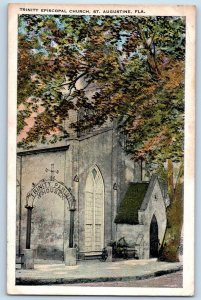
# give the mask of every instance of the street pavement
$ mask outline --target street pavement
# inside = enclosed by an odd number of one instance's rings
[[[143,280],[177,272],[182,270],[182,265],[180,262],[176,263],[160,262],[155,259],[143,260],[136,260],[124,260],[109,262],[101,262],[97,260],[78,261],[77,265],[73,266],[65,266],[65,264],[50,264],[50,262],[35,264],[34,269],[32,270],[16,269],[16,285],[41,285],[64,284],[75,284],[91,282],[106,282],[138,280]]]
[[[144,288],[142,287],[149,288],[147,287],[156,288],[182,288],[183,284],[183,273],[182,271],[179,271],[172,273],[155,277],[152,277],[145,279],[138,280],[132,279],[125,281],[115,281],[109,282],[111,281],[103,282],[95,282],[79,283],[79,286],[100,287],[138,287]],[[65,286],[72,286],[72,284],[62,284]]]

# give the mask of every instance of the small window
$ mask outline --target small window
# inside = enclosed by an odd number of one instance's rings
[[[97,173],[97,172],[95,168],[92,170],[92,173],[95,180]]]

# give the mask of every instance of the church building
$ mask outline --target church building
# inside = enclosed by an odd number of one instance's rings
[[[16,254],[19,258],[24,249],[33,249],[35,259],[66,261],[69,248],[76,248],[78,252],[94,253],[92,251],[100,251],[112,241],[116,241],[123,237],[131,247],[135,247],[140,259],[152,257],[156,257],[166,229],[166,196],[156,175],[147,178],[141,163],[133,161],[124,151],[122,145],[122,138],[113,124],[110,123],[87,132],[77,133],[72,131],[69,137],[62,141],[52,144],[39,145],[32,149],[26,150],[18,149],[17,156],[17,198],[16,207],[17,211],[16,224]],[[76,118],[76,113],[72,112],[71,117]]]

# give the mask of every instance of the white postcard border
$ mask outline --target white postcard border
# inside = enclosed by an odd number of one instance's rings
[[[9,4],[9,35],[8,54],[9,58],[8,71],[8,137],[8,176],[7,193],[8,197],[7,208],[7,243],[8,247],[7,254],[7,290],[9,294],[34,295],[112,295],[130,296],[132,295],[145,296],[188,296],[193,295],[194,291],[194,189],[195,167],[195,5],[184,6],[178,5],[174,6],[158,5],[127,5],[119,4],[115,5],[99,4],[80,5],[76,4],[69,5],[65,4],[61,5],[57,4],[34,4],[27,3],[23,4]],[[62,9],[65,7],[73,10],[80,9],[101,10],[105,7],[113,9],[126,9],[138,10],[143,9],[146,13],[132,12],[132,15],[157,15],[186,16],[187,35],[186,38],[186,65],[185,108],[185,136],[184,187],[184,251],[183,266],[184,270],[183,281],[183,288],[146,288],[90,287],[81,287],[67,286],[69,287],[57,286],[36,286],[18,286],[15,285],[15,248],[16,192],[16,106],[17,84],[17,20],[18,14],[28,14],[37,12],[24,12],[19,9],[23,7],[28,8],[53,9]],[[47,13],[39,11],[39,15]],[[74,14],[84,14],[82,13],[71,13]]]

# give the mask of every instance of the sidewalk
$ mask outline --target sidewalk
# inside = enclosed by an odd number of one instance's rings
[[[21,285],[39,285],[62,284],[76,284],[90,282],[120,281],[145,279],[171,273],[182,270],[182,263],[175,263],[159,262],[154,259],[150,259],[148,260],[126,260],[111,262],[101,262],[97,260],[91,261],[79,261],[76,266],[66,266],[63,264],[35,264],[34,270],[28,270],[16,269],[16,284]]]

